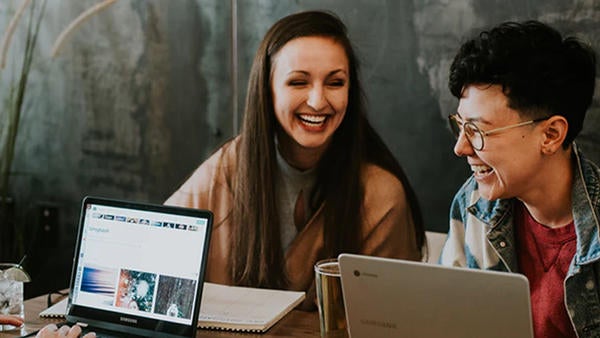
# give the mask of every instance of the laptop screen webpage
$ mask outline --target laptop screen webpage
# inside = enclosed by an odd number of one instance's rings
[[[84,208],[83,223],[80,236],[80,244],[72,287],[72,304],[91,308],[191,326],[198,284],[199,275],[202,271],[202,264],[209,219],[142,210],[88,203]]]

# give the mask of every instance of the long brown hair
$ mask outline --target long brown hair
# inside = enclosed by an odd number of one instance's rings
[[[311,196],[312,207],[324,204],[323,209],[325,224],[323,257],[333,257],[342,252],[358,252],[360,248],[360,229],[364,191],[361,181],[361,167],[366,162],[371,162],[393,173],[403,184],[414,222],[418,248],[423,247],[424,229],[417,199],[400,165],[369,123],[366,117],[363,92],[358,75],[358,62],[344,25],[339,18],[329,12],[309,11],[295,14],[282,18],[269,29],[259,47],[254,59],[249,79],[245,111],[238,151],[237,173],[233,180],[234,197],[233,220],[232,272],[234,284],[261,287],[284,288],[287,283],[284,266],[284,255],[280,237],[279,212],[275,194],[275,178],[277,174],[275,136],[277,123],[274,112],[270,80],[273,56],[289,41],[299,37],[314,36],[331,37],[344,48],[349,61],[350,81],[348,104],[344,119],[334,134],[331,143],[318,164],[315,188]]]

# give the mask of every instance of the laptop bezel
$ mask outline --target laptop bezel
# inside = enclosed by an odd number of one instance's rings
[[[196,331],[205,274],[212,230],[213,214],[209,210],[194,209],[121,200],[100,197],[86,196],[82,202],[76,243],[70,281],[70,290],[75,288],[76,270],[78,265],[82,239],[82,232],[86,216],[88,204],[173,214],[206,219],[207,221],[204,246],[202,252],[202,258],[196,288],[196,296],[193,307],[192,320],[191,324],[184,324],[174,323],[162,320],[103,310],[73,304],[72,294],[70,291],[66,319],[70,323],[82,322],[99,328],[129,334],[133,334],[145,336],[156,336],[191,337],[195,335]]]

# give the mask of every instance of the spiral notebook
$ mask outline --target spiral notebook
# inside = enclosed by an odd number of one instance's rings
[[[41,312],[40,311],[39,317],[44,318],[63,318],[65,317],[68,301],[68,297],[65,297],[65,298],[49,307]]]
[[[205,282],[204,284],[198,326],[199,328],[247,332],[265,332],[305,299],[305,292],[227,286]],[[64,318],[68,301],[66,298],[39,313],[39,316],[45,318]]]
[[[305,299],[305,292],[230,286],[205,282],[202,301],[198,321],[198,327],[208,329],[215,329],[246,332],[265,332]]]

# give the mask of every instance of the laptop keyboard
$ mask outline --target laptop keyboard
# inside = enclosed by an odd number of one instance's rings
[[[137,336],[132,334],[120,333],[110,331],[100,330],[96,328],[83,328],[82,331],[81,337],[88,333],[93,332],[95,333],[97,338],[114,338],[133,337],[143,337],[141,336]]]
[[[107,332],[100,331],[96,329],[91,329],[85,328],[87,329],[83,329],[82,332],[81,336],[83,336],[88,333],[93,332],[96,334],[96,337],[101,338],[114,338],[125,337],[125,335],[120,335]]]
[[[97,338],[114,338],[125,337],[123,336],[118,336],[106,333],[103,333],[95,331],[90,331],[88,332],[84,331],[83,335],[84,335],[90,332],[95,332]]]

